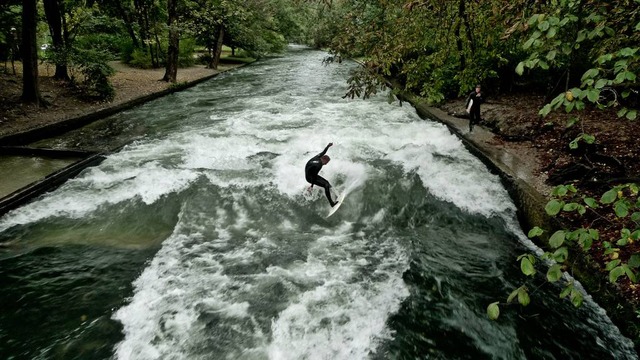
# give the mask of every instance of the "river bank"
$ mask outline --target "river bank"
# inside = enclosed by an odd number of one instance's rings
[[[115,90],[115,98],[109,102],[82,99],[74,88],[62,82],[55,80],[52,76],[54,72],[50,65],[42,64],[39,68],[39,76],[40,91],[43,99],[50,104],[44,108],[21,103],[19,99],[21,94],[22,84],[21,76],[22,68],[19,62],[15,64],[16,76],[11,67],[0,69],[0,123],[0,138],[25,132],[77,118],[108,109],[115,108],[134,100],[161,93],[174,88],[178,89],[183,86],[204,80],[225,71],[242,66],[236,63],[221,63],[217,70],[209,69],[203,65],[199,65],[178,69],[176,85],[161,81],[164,74],[165,69],[140,69],[131,67],[118,61],[113,61],[109,64],[114,68],[115,74],[109,78]]]
[[[547,181],[550,176],[572,162],[571,154],[564,150],[573,130],[566,130],[563,123],[566,119],[559,115],[556,120],[541,119],[537,116],[538,102],[531,101],[531,95],[492,98],[483,108],[483,128],[479,127],[470,134],[465,130],[466,120],[457,116],[463,108],[463,99],[450,102],[439,109],[428,108],[432,114],[455,125],[459,136],[467,138],[472,144],[483,144],[478,150],[488,153],[493,151],[500,156],[507,154],[513,154],[511,162],[514,166],[502,170],[532,187],[543,198],[550,193],[551,186]],[[53,105],[47,109],[38,109],[22,106],[3,108],[0,117],[0,136],[13,135],[83,116],[124,104],[151,94],[158,94],[169,89],[169,84],[158,81],[163,75],[163,70],[143,70],[124,67],[119,69],[113,79],[117,99],[110,103],[90,103],[81,101],[73,97],[73,93],[44,77],[42,81],[44,97]],[[630,175],[637,174],[633,161],[638,159],[637,147],[634,143],[632,122],[615,119],[605,121],[595,116],[591,119],[584,119],[583,128],[598,134],[598,140],[603,142],[602,147],[619,153],[611,155],[621,158],[626,164]],[[212,70],[197,67],[191,70],[178,71],[178,83],[197,81],[215,75]],[[632,304],[638,300],[638,292],[633,284],[627,283],[617,288],[628,303]],[[9,95],[2,94],[2,104],[8,104],[16,99],[16,91]],[[606,280],[607,274],[604,270],[604,259],[600,259],[601,268],[597,274]],[[14,85],[14,89],[20,87],[20,82],[14,79],[6,82]],[[608,308],[609,313],[615,318],[614,308]],[[607,128],[597,128],[602,121]],[[595,194],[602,189],[593,189]],[[553,125],[546,124],[553,121]]]

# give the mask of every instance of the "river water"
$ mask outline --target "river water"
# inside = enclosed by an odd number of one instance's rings
[[[584,359],[637,359],[633,346],[589,297],[579,310],[557,297],[558,288],[543,286],[534,293],[529,307],[503,306],[501,318],[491,322],[485,313],[488,303],[506,300],[507,294],[525,281],[515,257],[533,249],[517,223],[515,207],[499,180],[440,123],[420,119],[412,107],[388,102],[384,93],[367,101],[342,99],[352,62],[323,66],[324,53],[293,46],[285,56],[262,61],[218,77],[200,85],[120,114],[108,121],[113,141],[129,144],[49,194],[0,218],[0,305],[0,357],[10,359]],[[307,194],[303,171],[305,162],[333,141],[328,153],[333,159],[320,173],[348,196],[335,216],[324,218],[330,207],[321,189]],[[68,148],[80,143],[78,132],[51,141],[55,146]]]

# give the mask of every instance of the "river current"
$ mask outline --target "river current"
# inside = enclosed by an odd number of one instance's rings
[[[637,359],[632,342],[621,335],[602,309],[585,294],[585,304],[577,309],[557,296],[559,289],[536,280],[530,306],[504,306],[497,322],[486,317],[487,304],[505,300],[509,293],[526,281],[515,258],[525,252],[540,252],[528,241],[517,221],[515,207],[497,175],[491,173],[443,124],[419,118],[412,107],[392,102],[382,93],[368,100],[342,99],[353,63],[322,65],[326,53],[292,45],[286,55],[261,61],[219,76],[197,86],[116,115],[99,126],[111,127],[109,139],[86,141],[106,148],[109,140],[128,144],[54,191],[0,218],[0,305],[0,357],[8,359],[564,359]],[[331,142],[330,161],[320,173],[333,184],[336,193],[348,192],[338,213],[326,219],[330,207],[321,189],[305,192],[304,163]],[[82,130],[51,140],[49,146],[69,149],[80,144]]]

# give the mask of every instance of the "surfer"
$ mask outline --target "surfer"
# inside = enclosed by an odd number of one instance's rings
[[[306,179],[311,185],[308,189],[309,193],[315,184],[316,185],[323,187],[325,191],[325,194],[331,206],[334,207],[338,202],[332,200],[330,190],[331,186],[329,182],[322,177],[318,175],[323,166],[327,164],[330,160],[330,157],[326,153],[329,147],[333,146],[333,143],[329,143],[322,152],[312,158],[306,163],[305,170],[305,175]]]

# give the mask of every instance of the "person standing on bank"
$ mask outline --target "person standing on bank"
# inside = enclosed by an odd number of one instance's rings
[[[479,124],[481,118],[480,115],[480,106],[484,101],[481,91],[481,87],[478,83],[475,88],[475,90],[470,93],[467,99],[466,108],[469,115],[469,131],[472,132],[474,124]]]
[[[314,185],[317,185],[324,188],[326,197],[333,208],[338,202],[332,200],[330,190],[331,186],[329,182],[322,177],[318,175],[323,166],[327,164],[330,160],[330,157],[326,153],[329,147],[333,146],[333,143],[329,143],[322,152],[312,158],[306,163],[305,170],[305,175],[306,181],[312,185],[308,189],[308,191],[311,191]]]

